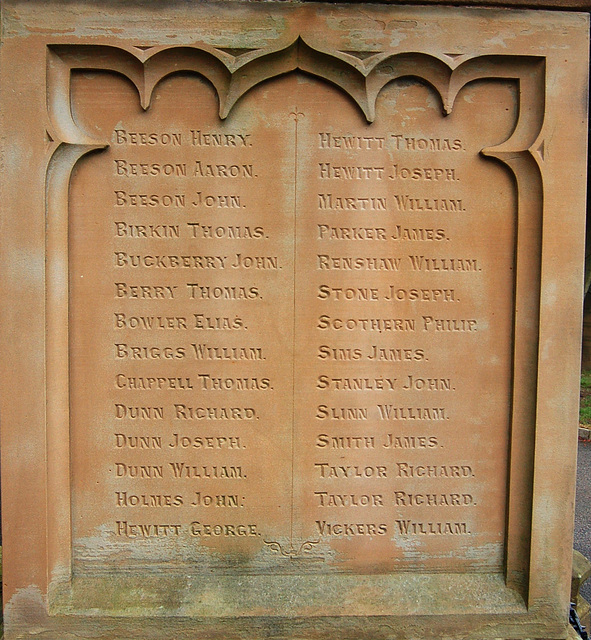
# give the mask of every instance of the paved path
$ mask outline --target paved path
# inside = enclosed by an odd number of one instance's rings
[[[577,489],[576,502],[574,548],[579,551],[588,558],[591,559],[591,441],[580,441],[578,449]],[[584,585],[581,592],[583,596],[587,601],[591,601],[591,577]]]

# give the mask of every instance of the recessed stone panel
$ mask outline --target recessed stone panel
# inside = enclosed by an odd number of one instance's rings
[[[338,637],[415,638],[414,626],[423,614],[438,637],[538,637],[541,623],[551,638],[565,634],[568,591],[573,462],[579,320],[573,309],[579,301],[582,242],[587,21],[578,14],[360,6],[212,3],[154,21],[155,6],[106,8],[100,18],[79,6],[76,38],[67,31],[74,18],[65,3],[36,15],[25,2],[5,7],[4,76],[19,77],[12,96],[4,80],[4,242],[3,375],[9,380],[3,398],[7,637],[95,632],[106,638],[183,637],[334,638]],[[20,560],[13,549],[24,540],[39,550],[39,559]],[[27,79],[18,70],[25,53],[31,61]]]

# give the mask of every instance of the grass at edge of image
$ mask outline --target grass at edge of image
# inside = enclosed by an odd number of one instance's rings
[[[591,371],[584,371],[581,375],[580,404],[580,409],[579,420],[580,426],[587,428],[591,428]]]

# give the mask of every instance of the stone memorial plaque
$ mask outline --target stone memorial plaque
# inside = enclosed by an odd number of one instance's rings
[[[584,217],[588,19],[578,13],[283,3],[154,3],[41,3],[12,0],[3,3],[2,78],[2,428],[6,638],[213,638],[558,638],[566,636],[570,571]]]

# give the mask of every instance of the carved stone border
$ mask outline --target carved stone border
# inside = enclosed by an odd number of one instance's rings
[[[126,76],[136,87],[143,110],[149,109],[155,87],[163,78],[178,72],[195,72],[211,82],[219,98],[221,120],[227,117],[238,100],[260,82],[297,70],[317,76],[339,87],[355,101],[369,122],[373,122],[378,94],[390,81],[411,76],[429,84],[440,95],[443,115],[450,114],[459,91],[471,81],[499,79],[518,82],[519,112],[517,123],[509,138],[495,147],[482,149],[481,153],[508,166],[516,180],[517,194],[512,367],[513,373],[508,482],[508,504],[506,542],[506,585],[518,590],[527,604],[530,585],[530,555],[532,547],[533,478],[537,395],[543,195],[544,142],[541,136],[545,106],[545,57],[497,54],[477,57],[450,53],[438,57],[420,52],[392,53],[380,51],[325,51],[309,46],[301,35],[289,43],[263,49],[223,49],[204,44],[197,46],[118,47],[98,45],[47,45],[47,88],[48,136],[52,150],[46,173],[46,274],[47,467],[48,471],[48,545],[50,589],[68,590],[72,576],[72,548],[70,476],[68,277],[68,207],[70,175],[77,161],[87,153],[108,147],[108,142],[91,138],[73,119],[70,101],[70,86],[72,70],[106,70]],[[527,452],[517,459],[516,450]]]

